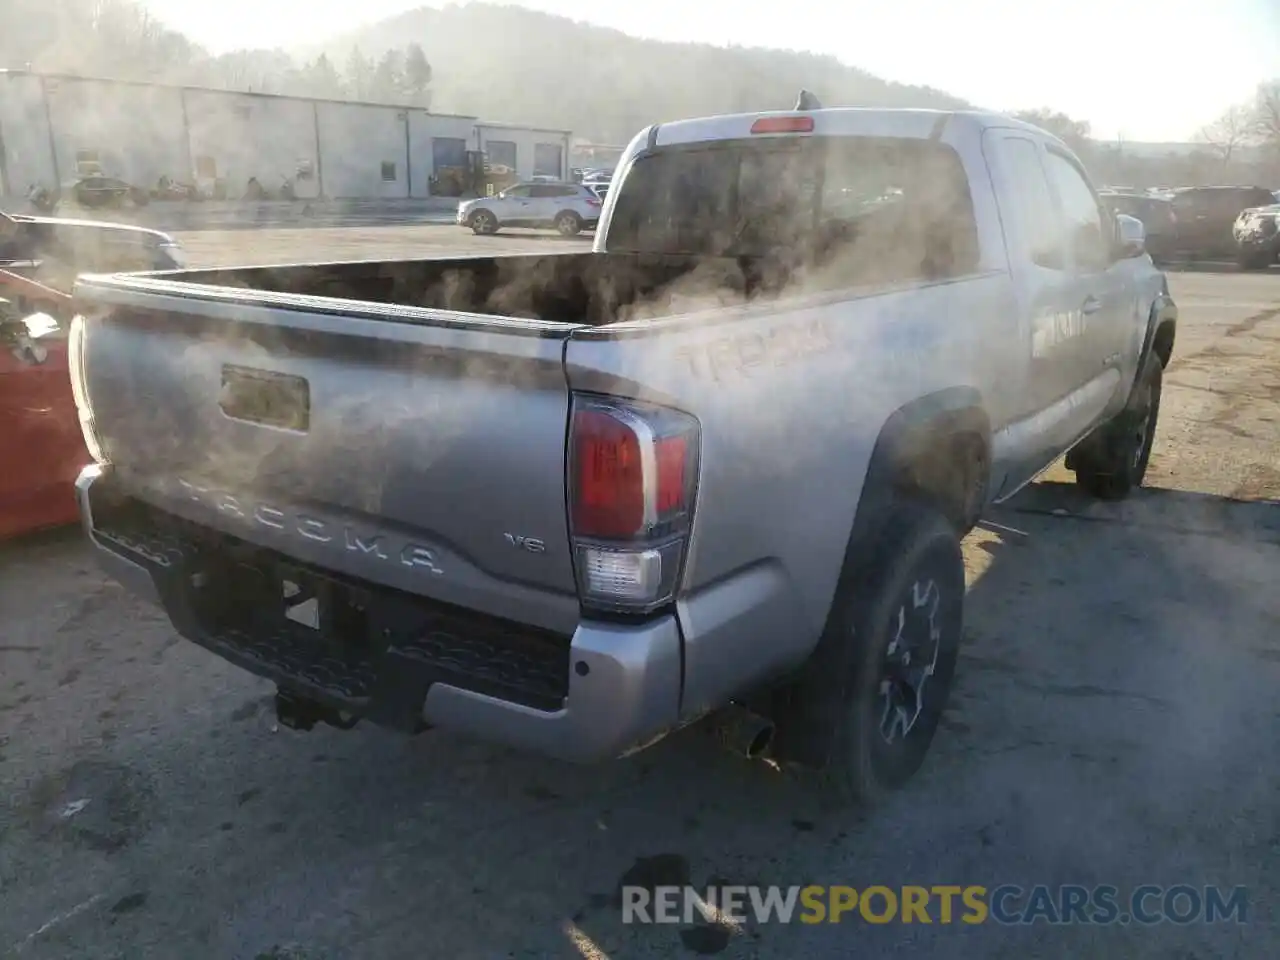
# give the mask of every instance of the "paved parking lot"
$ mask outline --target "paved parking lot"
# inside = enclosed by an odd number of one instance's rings
[[[827,807],[806,781],[728,757],[692,730],[624,762],[592,768],[565,767],[433,732],[412,740],[371,729],[296,733],[274,727],[268,685],[175,638],[162,617],[100,576],[74,532],[44,536],[0,550],[0,956],[104,960],[156,958],[302,958],[306,960],[663,957],[715,953],[731,958],[1190,958],[1278,956],[1280,729],[1280,502],[1280,429],[1280,276],[1181,271],[1170,278],[1183,313],[1148,489],[1121,506],[1085,503],[1057,469],[976,531],[965,546],[971,584],[966,645],[952,708],[922,776],[882,810],[857,814]],[[915,923],[720,927],[623,926],[612,900],[618,882],[638,866],[693,883],[898,885],[1177,884],[1249,887],[1248,923],[1084,926]],[[474,236],[449,227],[198,234],[183,239],[199,262],[402,256],[587,242]]]

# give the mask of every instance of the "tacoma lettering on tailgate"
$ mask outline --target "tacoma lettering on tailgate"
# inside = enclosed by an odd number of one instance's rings
[[[343,521],[323,517],[239,495],[234,495],[179,479],[177,485],[183,497],[248,525],[262,527],[290,536],[330,546],[334,549],[379,561],[392,562],[439,576],[443,571],[438,564],[436,551],[426,545]]]

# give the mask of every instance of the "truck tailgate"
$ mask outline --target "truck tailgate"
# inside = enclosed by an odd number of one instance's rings
[[[133,496],[163,510],[310,563],[391,587],[558,631],[571,631],[579,616],[567,532],[564,463],[569,400],[562,351],[573,325],[474,316],[320,298],[274,296],[140,278],[84,278],[77,287],[82,393],[100,445]]]

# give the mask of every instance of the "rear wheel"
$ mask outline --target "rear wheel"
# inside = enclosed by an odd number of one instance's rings
[[[583,228],[583,221],[576,213],[569,211],[564,211],[557,215],[554,222],[555,229],[563,236],[574,236],[580,233]]]
[[[499,224],[495,215],[486,209],[481,209],[471,214],[470,225],[475,235],[492,235],[498,231]]]
[[[1121,500],[1142,484],[1149,462],[1159,416],[1163,368],[1159,358],[1154,352],[1148,355],[1141,380],[1124,411],[1070,453],[1067,464],[1075,473],[1077,486],[1093,497],[1106,500]]]
[[[895,507],[858,575],[851,577],[838,594],[831,624],[800,692],[825,717],[830,747],[822,775],[839,799],[872,804],[907,783],[921,767],[936,732],[952,687],[962,630],[965,576],[959,536],[952,522],[940,512],[923,504],[905,503]]]

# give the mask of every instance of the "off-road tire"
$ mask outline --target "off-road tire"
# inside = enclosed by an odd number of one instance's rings
[[[473,212],[469,217],[468,224],[476,235],[490,236],[497,233],[500,228],[500,224],[497,217],[488,209],[482,208]]]
[[[578,235],[583,230],[583,221],[577,214],[571,211],[563,211],[556,216],[553,225],[561,236],[570,237]]]
[[[872,805],[908,782],[922,766],[945,708],[954,676],[963,626],[965,575],[958,531],[943,513],[920,503],[897,504],[855,571],[842,578],[828,627],[799,695],[809,699],[827,727],[829,750],[819,776],[833,796],[840,801]],[[885,726],[893,711],[886,699],[892,688],[890,662],[912,638],[912,629],[929,627],[914,635],[928,641],[913,669],[931,666],[920,686],[919,708],[907,730],[886,737]]]
[[[1067,466],[1074,470],[1077,486],[1092,497],[1111,501],[1123,499],[1142,484],[1148,467],[1158,422],[1162,385],[1163,368],[1159,357],[1152,351],[1147,357],[1141,378],[1123,411],[1088,438],[1069,455]]]

